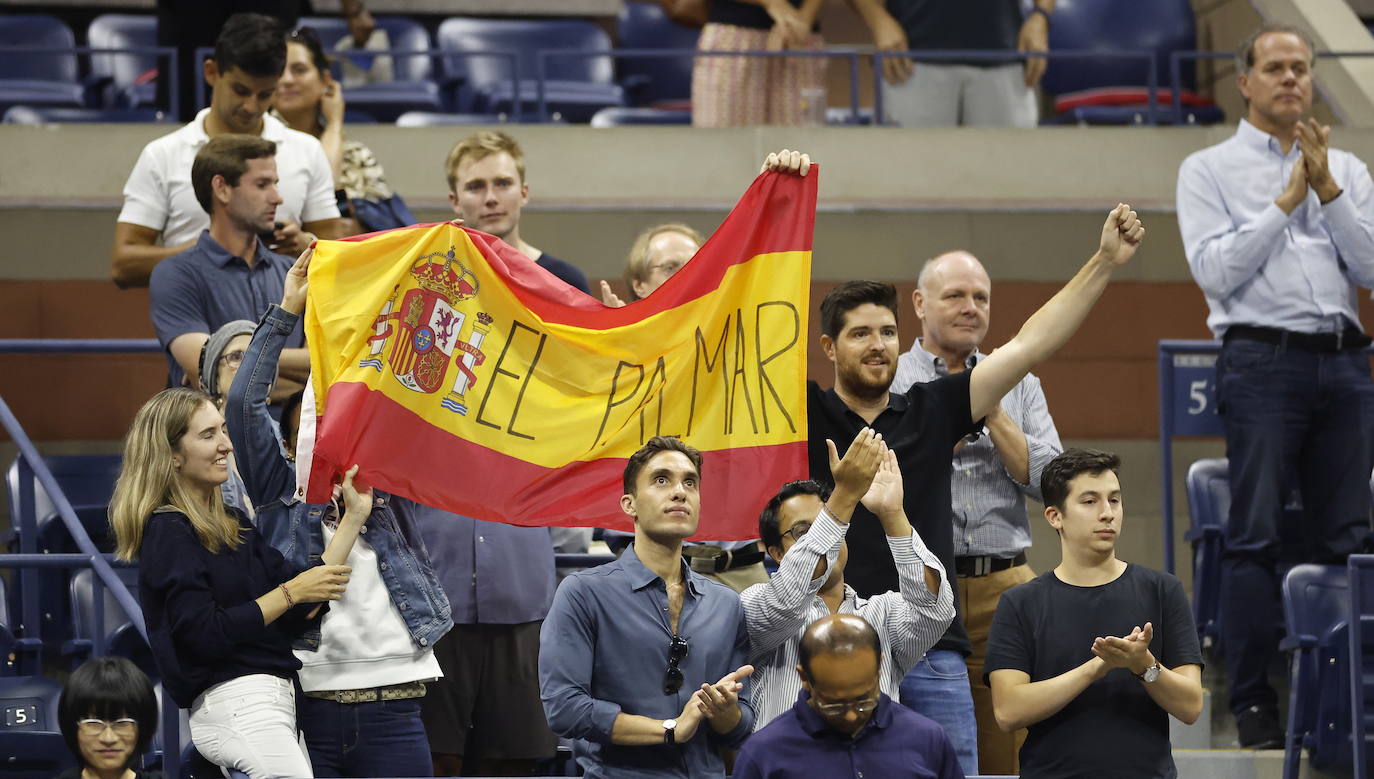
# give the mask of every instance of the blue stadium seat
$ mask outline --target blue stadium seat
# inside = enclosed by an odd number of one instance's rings
[[[506,122],[507,118],[501,114],[448,113],[411,111],[404,113],[396,119],[395,124],[399,127],[459,126],[499,124]]]
[[[582,52],[611,51],[610,37],[593,23],[576,20],[524,20],[449,18],[439,25],[437,38],[445,82],[454,92],[454,107],[461,112],[505,113],[520,116],[537,113],[538,51],[567,50]],[[610,57],[556,56],[546,60],[545,98],[549,113],[570,122],[587,122],[601,108],[624,105],[624,90],[612,81],[613,65]],[[448,52],[481,52],[497,50],[515,53],[521,81],[513,85],[509,58],[482,56],[458,56]]]
[[[83,107],[85,90],[78,77],[78,59],[74,50],[75,38],[70,28],[58,18],[44,14],[0,14],[0,110],[16,104],[39,106]],[[18,46],[47,48],[54,53],[8,52],[4,49]]]
[[[1298,779],[1302,749],[1308,749],[1310,766],[1319,770],[1349,772],[1352,764],[1349,646],[1350,577],[1345,567],[1304,564],[1292,567],[1283,582],[1283,602],[1288,634],[1281,646],[1292,654],[1290,666],[1290,705],[1284,771],[1285,779]],[[1374,663],[1374,649],[1367,640],[1360,665],[1365,679],[1370,679]],[[1367,603],[1374,603],[1374,594],[1367,583],[1363,592]],[[1372,617],[1364,617],[1365,635],[1370,637]]]
[[[1211,647],[1219,636],[1220,575],[1221,555],[1224,548],[1224,531],[1230,508],[1228,462],[1227,458],[1205,458],[1190,464],[1186,478],[1186,488],[1191,526],[1185,537],[1193,546],[1193,594],[1195,622],[1203,647]]]
[[[1190,0],[1161,0],[1145,4],[1130,0],[1061,0],[1056,7],[1049,35],[1050,50],[1089,50],[1106,52],[1151,51],[1156,54],[1155,71],[1159,102],[1170,100],[1170,53],[1196,49],[1196,21]],[[1149,63],[1142,58],[1111,58],[1095,59],[1050,59],[1042,84],[1045,93],[1056,96],[1056,116],[1047,121],[1060,123],[1129,124],[1149,121],[1148,100],[1139,91],[1148,85]],[[1181,72],[1185,122],[1208,123],[1223,120],[1222,114],[1211,101],[1191,93],[1195,86],[1194,62],[1185,59]],[[1173,120],[1172,109],[1164,109],[1155,118],[1165,122]]]
[[[658,58],[622,58],[618,60],[620,80],[630,103],[635,106],[672,107],[689,107],[693,60],[690,56]],[[696,49],[699,31],[676,24],[667,17],[658,2],[647,0],[632,0],[625,2],[617,23],[618,49]]]
[[[95,574],[91,568],[81,568],[73,574],[69,586],[72,619],[71,638],[63,644],[63,652],[73,669],[91,657],[98,628],[95,616]],[[160,678],[149,648],[109,588],[101,587],[103,607],[103,655],[120,656],[130,659],[154,681]],[[136,568],[116,568],[115,572],[136,600],[138,596],[138,572]]]
[[[90,57],[91,77],[106,96],[102,103],[112,108],[134,108],[156,105],[156,79],[162,64],[155,54],[103,54],[93,53]],[[125,48],[152,47],[157,45],[157,21],[155,16],[127,14],[103,14],[93,19],[87,29],[87,44],[93,48]]]
[[[45,463],[97,547],[110,548],[107,527],[107,508],[120,467],[121,455],[55,455],[44,457]],[[69,570],[47,569],[34,572],[38,587],[41,622],[36,632],[26,631],[28,637],[41,636],[45,646],[58,650],[69,634],[71,616],[68,594]],[[73,552],[77,550],[46,491],[34,481],[34,498],[37,529],[34,548],[40,552]],[[17,460],[7,472],[10,518],[18,517],[19,470]],[[10,612],[21,614],[22,592],[22,577],[16,575],[10,595]],[[22,549],[18,525],[9,546],[15,551]]]
[[[612,107],[602,109],[591,117],[590,126],[596,128],[605,128],[632,125],[691,125],[691,110],[638,107]]]
[[[1353,750],[1352,763],[1355,779],[1366,779],[1372,771],[1370,764],[1374,752],[1370,743],[1374,733],[1374,724],[1371,720],[1371,714],[1374,710],[1374,554],[1349,555],[1347,563],[1351,597],[1347,621],[1354,633],[1350,638],[1350,652],[1352,657],[1360,657],[1359,661],[1348,664],[1347,689],[1350,693]]]
[[[39,676],[0,677],[0,762],[0,774],[7,779],[49,779],[57,773],[76,763],[59,731],[57,709],[61,686],[55,682]]]
[[[390,122],[406,111],[436,111],[442,108],[440,89],[433,79],[433,65],[431,56],[397,56],[393,57],[395,81],[361,85],[345,89],[345,103],[347,107],[368,114],[378,121]],[[405,17],[379,16],[375,19],[378,28],[385,30],[393,50],[418,52],[432,49],[429,33],[418,23]],[[337,42],[349,35],[346,21],[340,18],[322,17],[302,17],[298,26],[309,26],[316,30],[327,53],[331,53]]]
[[[87,123],[144,123],[168,121],[172,118],[162,112],[152,108],[112,109],[35,107],[27,105],[13,105],[4,111],[0,123],[33,125]]]

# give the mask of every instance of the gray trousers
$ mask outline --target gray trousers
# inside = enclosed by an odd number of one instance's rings
[[[916,62],[913,75],[904,83],[895,86],[883,82],[884,111],[888,120],[906,127],[976,126],[1001,127],[1034,127],[1038,121],[1038,107],[1035,91],[1024,84],[1023,67],[1020,62],[994,67],[935,64]]]

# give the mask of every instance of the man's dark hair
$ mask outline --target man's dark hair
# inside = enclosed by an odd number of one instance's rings
[[[667,451],[677,451],[686,455],[700,475],[703,459],[700,451],[674,436],[655,436],[629,458],[625,468],[623,477],[624,495],[634,495],[637,476],[647,462],[659,453]]]
[[[870,303],[891,309],[895,319],[899,316],[896,289],[892,284],[873,281],[851,281],[840,284],[825,297],[820,305],[821,332],[833,339],[837,337],[843,328],[848,312],[862,305]]]
[[[1253,31],[1238,47],[1236,53],[1236,62],[1237,72],[1242,74],[1247,73],[1252,69],[1255,63],[1255,47],[1259,39],[1265,35],[1273,33],[1287,33],[1297,36],[1307,47],[1311,56],[1310,65],[1315,61],[1315,47],[1312,39],[1308,33],[1300,28],[1292,25],[1274,22],[1269,22],[1263,24]]]
[[[252,13],[240,13],[229,17],[221,30],[215,44],[214,59],[218,72],[223,75],[236,68],[249,76],[260,77],[280,77],[286,67],[286,32],[280,22],[273,17]]]
[[[65,741],[79,763],[83,762],[78,739],[78,721],[89,717],[112,721],[126,717],[134,719],[138,727],[137,740],[126,769],[145,755],[158,725],[158,708],[153,686],[146,675],[128,659],[119,657],[98,657],[87,661],[70,676],[60,696],[58,704],[59,727]]]
[[[1069,482],[1080,474],[1086,473],[1097,475],[1109,470],[1118,473],[1121,463],[1119,456],[1103,451],[1083,449],[1068,449],[1053,459],[1043,470],[1040,486],[1044,505],[1057,507],[1062,511],[1069,494]]]
[[[854,614],[835,614],[817,620],[808,626],[800,642],[799,661],[804,673],[811,679],[811,659],[821,654],[847,654],[869,648],[880,664],[882,653],[880,640],[876,630],[861,616]]]
[[[786,483],[768,502],[759,516],[759,535],[766,547],[782,547],[782,540],[780,530],[780,510],[781,504],[799,495],[815,495],[823,502],[829,499],[830,490],[813,480],[801,480]]]
[[[194,192],[197,200],[207,214],[212,213],[213,195],[212,181],[216,175],[223,176],[227,184],[236,188],[247,169],[249,160],[275,156],[276,143],[257,136],[237,134],[227,134],[211,138],[197,153],[192,163],[191,178]]]

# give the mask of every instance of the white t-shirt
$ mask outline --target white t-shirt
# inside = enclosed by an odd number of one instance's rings
[[[376,554],[363,535],[359,535],[345,563],[353,568],[347,587],[340,600],[332,601],[322,620],[320,645],[317,651],[294,650],[302,665],[298,675],[303,691],[363,689],[436,679],[444,676],[430,646],[415,647],[400,611],[392,600],[380,573]],[[333,528],[323,523],[323,540],[326,548],[334,534]]]
[[[159,245],[172,246],[195,240],[209,225],[209,216],[196,200],[191,181],[191,167],[196,154],[209,139],[204,129],[204,122],[211,109],[206,107],[190,123],[171,133],[149,142],[144,148],[124,188],[124,204],[117,221],[148,227],[160,232]],[[265,114],[261,138],[277,142],[276,161],[282,203],[276,211],[278,221],[293,221],[301,224],[340,216],[335,199],[331,168],[320,142],[311,135],[291,129],[278,119]]]

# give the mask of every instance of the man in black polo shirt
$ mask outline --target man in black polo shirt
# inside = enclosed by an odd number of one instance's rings
[[[1073,335],[1104,289],[1114,269],[1129,260],[1143,240],[1144,228],[1130,206],[1120,205],[1106,217],[1098,249],[1077,275],[1021,327],[1019,334],[971,370],[913,386],[901,395],[888,393],[898,363],[897,297],[890,284],[864,281],[844,283],[831,292],[821,304],[821,347],[836,369],[833,389],[823,391],[813,382],[808,382],[810,476],[825,483],[834,482],[829,471],[828,446],[846,446],[865,425],[874,428],[897,454],[905,481],[905,510],[917,532],[948,570],[954,570],[952,532],[950,474],[954,447],[965,435],[981,431],[983,416],[1034,367],[1047,358]],[[977,774],[976,727],[964,659],[970,645],[958,615],[946,633],[902,684],[902,702],[944,726],[966,771]],[[860,506],[855,511],[848,536],[850,557],[846,580],[864,598],[897,588],[897,574],[879,520]]]

